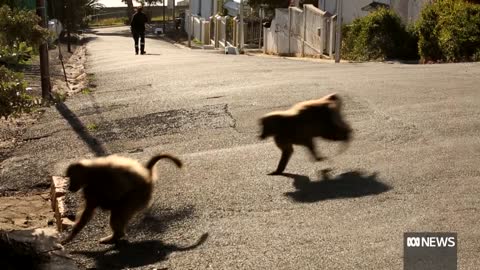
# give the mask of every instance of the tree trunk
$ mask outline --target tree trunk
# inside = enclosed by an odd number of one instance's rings
[[[72,53],[71,46],[71,32],[69,28],[67,28],[67,44],[68,52],[71,53]]]
[[[131,20],[134,13],[134,11],[133,0],[126,0],[127,6],[127,14],[128,12],[129,24]]]

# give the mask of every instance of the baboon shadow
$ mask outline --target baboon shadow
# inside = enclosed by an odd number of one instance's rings
[[[201,236],[197,242],[189,246],[179,246],[171,244],[167,244],[159,240],[150,240],[130,242],[126,240],[122,240],[115,245],[107,249],[99,251],[83,251],[73,252],[71,253],[81,254],[95,259],[95,265],[96,269],[106,269],[110,270],[140,267],[153,264],[167,259],[169,254],[173,252],[177,252],[193,250],[203,244],[208,239],[208,233],[206,233]]]
[[[318,181],[311,181],[309,177],[295,174],[283,173],[284,176],[294,179],[293,186],[297,189],[293,192],[288,192],[284,194],[294,200],[294,201],[304,203],[312,203],[321,201],[335,199],[354,198],[380,194],[388,191],[392,189],[392,187],[377,180],[377,173],[375,173],[368,175],[358,171],[352,171],[340,174],[332,178],[328,175],[328,170],[323,170],[321,179]]]
[[[70,252],[73,254],[80,254],[92,258],[95,262],[96,269],[121,269],[139,267],[153,264],[168,259],[168,255],[173,252],[177,252],[193,250],[204,243],[208,237],[208,233],[204,233],[194,245],[186,246],[180,246],[172,244],[167,244],[160,240],[121,240],[118,243],[103,250],[91,251],[80,250]],[[143,217],[139,219],[129,226],[128,231],[129,235],[144,235],[144,238],[152,238],[149,236],[165,232],[173,224],[191,216],[193,212],[193,207],[188,207],[169,211],[159,211],[151,208],[142,214]]]

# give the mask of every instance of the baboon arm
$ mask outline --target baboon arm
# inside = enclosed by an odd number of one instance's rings
[[[309,140],[311,141],[308,141],[304,144],[309,150],[312,155],[316,161],[320,161],[324,159],[321,155],[319,155],[315,147],[313,140]]]
[[[67,238],[62,241],[62,245],[69,242],[74,239],[74,238],[83,228],[89,221],[92,217],[94,213],[95,207],[92,206],[87,204],[85,208],[82,212],[80,217],[74,225],[72,230],[70,234]]]
[[[276,141],[277,146],[281,149],[282,153],[281,158],[277,167],[276,171],[275,171],[269,174],[271,175],[275,175],[282,174],[286,167],[293,152],[293,146],[290,144],[283,144],[278,141]]]

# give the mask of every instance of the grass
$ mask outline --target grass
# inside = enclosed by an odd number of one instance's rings
[[[114,26],[125,25],[125,22],[129,19],[126,17],[121,17],[119,18],[110,18],[106,19],[96,20],[90,22],[89,25],[93,27],[104,26]]]
[[[87,87],[87,88],[82,89],[81,92],[83,94],[87,95],[91,93],[93,91],[91,89]]]
[[[163,16],[156,16],[152,18],[151,21],[154,22],[163,21]],[[165,18],[166,21],[171,21],[173,17],[170,15],[166,15]]]
[[[199,40],[195,38],[192,40],[194,44],[195,43],[197,45],[202,45],[203,43]]]
[[[98,128],[98,127],[95,123],[91,123],[86,126],[86,127],[88,131],[93,132],[97,130]]]

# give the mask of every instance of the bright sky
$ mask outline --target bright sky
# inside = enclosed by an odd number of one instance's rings
[[[103,4],[107,7],[117,7],[121,6],[122,7],[127,5],[121,1],[123,0],[99,0],[99,2]],[[138,5],[138,2],[134,1],[134,5]],[[176,0],[176,3],[180,2],[182,0]]]

